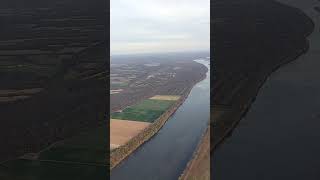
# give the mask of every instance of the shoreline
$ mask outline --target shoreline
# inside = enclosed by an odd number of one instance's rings
[[[213,145],[211,146],[211,150],[214,150],[213,151],[221,145],[224,141],[226,139],[230,136],[240,122],[246,115],[247,113],[250,109],[252,104],[255,102],[256,98],[260,92],[261,88],[263,87],[265,83],[272,74],[280,69],[284,66],[290,63],[292,63],[296,60],[302,55],[306,53],[309,49],[309,42],[308,37],[314,32],[315,28],[315,24],[312,18],[311,18],[301,10],[297,8],[289,6],[296,10],[298,10],[296,11],[306,17],[312,25],[312,28],[303,35],[305,39],[305,45],[300,50],[296,52],[292,55],[293,57],[288,56],[286,57],[280,62],[271,69],[271,71],[266,73],[262,79],[258,82],[258,86],[256,88],[255,94],[249,98],[249,100],[243,105],[239,112],[235,112],[239,114],[239,115],[236,120],[232,123],[230,127],[227,128],[225,132],[223,132],[222,136],[218,137],[218,141],[213,139]],[[276,2],[282,5],[286,5],[277,1]]]
[[[259,93],[255,102],[246,116],[242,120],[237,127],[230,138],[226,139],[223,144],[216,149],[213,160],[214,166],[212,170],[215,179],[231,179],[241,178],[255,180],[255,178],[263,176],[266,179],[286,179],[286,177],[297,180],[302,179],[318,179],[319,175],[313,173],[314,164],[309,161],[315,159],[314,155],[316,151],[320,146],[316,142],[319,136],[318,130],[320,126],[318,119],[320,90],[319,68],[320,48],[319,43],[320,38],[319,30],[320,24],[319,13],[314,9],[320,6],[320,1],[307,0],[302,2],[298,0],[286,1],[288,0],[277,0],[286,5],[301,9],[306,14],[315,22],[315,28],[312,34],[308,36],[309,44],[309,50],[293,62],[283,67],[271,75]],[[296,146],[303,141],[303,146]],[[268,172],[271,167],[272,171]]]
[[[209,123],[208,126],[202,136],[193,154],[191,159],[190,159],[181,175],[180,174],[179,180],[187,180],[190,178],[197,177],[197,172],[202,174],[204,179],[206,180],[210,179],[210,125]],[[205,163],[204,160],[208,160],[208,169],[202,169],[198,170],[197,163]],[[209,156],[207,157],[201,157],[201,156],[203,152],[207,153]],[[203,170],[206,172],[204,172],[200,171]],[[209,143],[209,147],[208,145]]]
[[[109,169],[111,170],[128,157],[136,150],[142,145],[152,138],[164,125],[168,120],[184,102],[188,97],[191,91],[195,85],[202,81],[207,77],[206,73],[208,72],[208,68],[207,70],[202,77],[197,81],[183,94],[182,94],[180,99],[171,107],[158,118],[151,124],[137,135],[131,139],[125,144],[117,148],[112,150],[110,153],[110,167]]]

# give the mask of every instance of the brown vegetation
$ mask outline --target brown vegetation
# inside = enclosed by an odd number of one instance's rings
[[[170,95],[157,95],[152,97],[149,99],[162,100],[168,100],[175,101],[179,99],[180,97],[181,96],[176,96],[172,95],[168,96]]]
[[[127,142],[135,136],[144,129],[148,127],[151,124],[147,122],[132,121],[128,120],[121,120],[111,119],[110,122],[110,143],[111,147],[118,147],[125,144]]]

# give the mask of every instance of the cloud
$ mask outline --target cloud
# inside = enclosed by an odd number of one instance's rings
[[[111,0],[111,52],[112,54],[150,52],[180,51],[199,50],[208,50],[210,45],[210,4],[209,0],[139,0],[135,1],[131,0]]]

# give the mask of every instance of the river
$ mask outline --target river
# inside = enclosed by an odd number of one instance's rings
[[[320,180],[320,143],[318,143],[320,138],[320,35],[319,30],[320,26],[320,13],[313,9],[317,6],[320,7],[320,2],[317,0],[280,0],[278,1],[290,6],[298,8],[305,12],[315,23],[315,28],[313,33],[309,36],[310,48],[307,53],[301,56],[296,60],[281,68],[270,76],[262,88],[247,114],[241,121],[230,137],[214,153],[212,165],[212,175],[214,180],[282,180],[286,179],[295,180]]]
[[[208,61],[202,60],[195,60],[195,61],[204,65],[209,69],[206,78],[194,86],[186,100],[168,120],[158,133],[140,147],[126,159],[111,171],[111,180],[177,180],[180,175],[183,171],[186,165],[191,158],[193,153],[208,125],[210,114],[210,66]]]

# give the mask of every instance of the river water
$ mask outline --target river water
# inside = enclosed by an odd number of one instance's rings
[[[191,91],[188,97],[185,101],[169,119],[159,132],[147,142],[141,146],[132,154],[111,171],[111,180],[177,180],[180,175],[183,171],[186,165],[191,158],[194,151],[209,123],[210,109],[210,67],[209,62],[204,60],[197,60],[195,61],[206,66],[209,70],[205,79],[195,85]]]
[[[211,176],[215,180],[282,180],[286,179],[295,180],[319,180],[320,178],[320,112],[320,39],[319,26],[320,22],[319,13],[313,9],[316,5],[320,7],[320,2],[317,0],[279,0],[279,2],[301,9],[315,22],[315,29],[312,35],[308,38],[310,42],[310,49],[306,54],[301,56],[296,60],[281,68],[270,76],[259,93],[251,108],[244,119],[242,119],[230,138],[215,151],[213,158]]]

